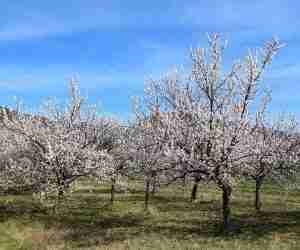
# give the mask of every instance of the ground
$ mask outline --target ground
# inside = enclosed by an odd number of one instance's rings
[[[38,250],[63,249],[85,249],[96,250],[109,249],[199,249],[239,249],[243,250],[270,249],[300,249],[300,192],[292,191],[287,192],[277,185],[268,184],[263,187],[262,193],[263,205],[262,212],[256,213],[253,206],[254,186],[250,183],[238,185],[233,191],[232,212],[232,228],[230,233],[224,233],[220,230],[221,218],[221,205],[220,201],[221,193],[213,186],[203,185],[199,186],[198,200],[193,203],[189,203],[189,193],[192,187],[177,185],[169,186],[161,189],[151,200],[149,212],[145,213],[143,204],[144,196],[142,185],[138,185],[133,193],[117,193],[115,202],[112,207],[109,202],[109,186],[92,184],[87,181],[76,186],[74,192],[68,194],[55,212],[51,207],[47,207],[47,203],[42,205],[30,195],[2,196],[0,206],[0,249],[34,249]]]

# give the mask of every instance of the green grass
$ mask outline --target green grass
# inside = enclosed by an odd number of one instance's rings
[[[220,191],[214,187],[205,185],[199,187],[198,200],[193,203],[189,202],[190,187],[183,188],[175,185],[163,188],[151,200],[150,208],[148,213],[144,212],[142,185],[137,186],[136,191],[132,193],[118,193],[113,207],[109,202],[109,187],[84,183],[78,185],[75,191],[67,195],[57,211],[53,211],[49,206],[40,204],[30,196],[1,196],[0,201],[0,249],[34,249],[38,250],[61,249],[174,249],[252,249],[300,249],[300,192],[284,193],[279,187],[269,184],[264,186],[262,191],[263,209],[261,213],[256,213],[253,207],[253,198],[254,188],[252,184],[244,184],[239,186],[234,190],[232,204],[232,223],[235,229],[226,234],[220,230],[221,216]]]

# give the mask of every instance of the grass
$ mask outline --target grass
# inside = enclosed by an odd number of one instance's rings
[[[193,203],[189,202],[190,187],[183,188],[175,185],[163,188],[151,200],[150,208],[148,213],[144,212],[142,186],[137,187],[134,193],[118,193],[113,207],[109,202],[109,188],[105,186],[94,185],[87,183],[78,184],[75,192],[68,194],[56,212],[35,200],[29,195],[2,196],[0,200],[0,249],[34,249],[39,250],[62,249],[88,249],[92,250],[117,249],[181,249],[249,249],[253,250],[264,249],[300,249],[300,192],[284,193],[279,187],[269,184],[262,189],[263,211],[257,214],[253,207],[254,186],[250,184],[244,184],[237,187],[233,193],[232,208],[232,222],[235,230],[228,234],[222,233],[220,229],[221,219],[221,206],[220,201],[221,193],[215,188],[204,185],[199,187],[198,200]]]

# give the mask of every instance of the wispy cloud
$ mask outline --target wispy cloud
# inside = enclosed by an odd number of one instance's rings
[[[53,1],[40,1],[28,0],[26,2],[14,2],[7,0],[3,0],[1,6],[0,29],[0,40],[15,40],[49,36],[53,35],[66,34],[94,29],[104,30],[109,29],[129,30],[136,29],[163,29],[186,28],[205,31],[236,32],[247,32],[255,31],[261,33],[288,33],[295,32],[300,23],[300,19],[297,12],[299,8],[300,4],[295,1],[258,0],[250,1],[235,1],[231,0],[221,1],[214,0],[200,1],[188,1],[180,2],[173,0],[167,0],[160,2],[155,1],[150,3],[136,0],[129,1],[113,0],[104,2],[95,0],[83,1],[79,0],[65,1],[51,0]]]
[[[109,25],[116,25],[120,19],[119,14],[110,12],[100,8],[83,9],[80,5],[71,7],[63,11],[58,8],[50,10],[45,5],[38,9],[30,9],[30,7],[24,7],[22,14],[18,13],[17,9],[9,13],[6,19],[0,17],[0,40],[13,40],[33,38],[37,38],[54,35],[65,34],[69,34],[75,32],[85,31],[99,27],[106,27]]]
[[[0,86],[2,90],[1,100],[7,100],[6,95],[20,95],[27,97],[33,103],[40,97],[65,94],[61,89],[66,87],[68,77],[75,73],[79,74],[83,88],[103,100],[111,110],[127,113],[130,108],[128,97],[142,91],[144,79],[151,76],[157,78],[174,67],[188,62],[189,47],[206,46],[205,33],[220,32],[229,40],[229,48],[226,52],[226,60],[230,61],[244,56],[248,48],[261,47],[264,41],[276,35],[289,45],[280,52],[265,80],[275,83],[273,89],[275,105],[280,106],[277,102],[287,102],[295,87],[293,83],[299,80],[300,65],[298,61],[300,36],[297,29],[300,25],[300,20],[297,11],[300,7],[300,3],[293,0],[262,0],[244,1],[228,0],[180,1],[176,0],[152,1],[130,0],[131,1],[118,0],[102,1],[96,0],[40,1],[32,0],[20,1],[2,0],[0,14]],[[285,87],[280,83],[287,79],[284,83]]]
[[[168,1],[170,5],[162,3],[158,5],[160,8],[154,7],[144,2],[142,3],[136,0],[128,2],[122,1],[111,1],[107,2],[92,0],[87,2],[79,0],[65,1],[54,0],[50,2],[29,0],[24,4],[20,3],[16,4],[9,1],[0,5],[2,6],[0,21],[0,40],[15,40],[49,36],[53,35],[66,34],[96,29],[103,30],[112,29],[123,30],[151,28],[157,28],[157,25],[164,27],[177,25],[177,18],[173,18],[173,14],[177,15],[177,6],[171,3],[175,1]]]
[[[297,26],[300,22],[299,16],[297,12],[297,8],[300,4],[295,1],[258,0],[250,1],[237,1],[231,0],[221,1],[214,0],[210,1],[199,1],[198,3],[190,4],[186,4],[184,8],[184,14],[182,17],[184,21],[198,25],[205,25],[216,31],[239,31],[256,30],[264,33],[267,32],[289,32],[296,31]]]

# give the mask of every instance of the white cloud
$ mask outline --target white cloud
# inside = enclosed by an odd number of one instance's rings
[[[15,40],[49,36],[53,35],[84,31],[92,29],[115,29],[119,30],[130,29],[142,29],[153,28],[157,29],[172,28],[178,29],[185,28],[207,31],[236,32],[254,30],[262,32],[273,32],[284,33],[295,32],[297,27],[300,25],[300,21],[293,5],[287,2],[269,0],[259,1],[236,1],[230,0],[218,1],[214,0],[208,1],[198,1],[196,5],[188,1],[180,2],[171,0],[162,2],[151,2],[151,3],[135,1],[126,2],[112,0],[107,2],[94,0],[84,1],[77,0],[67,1],[61,1],[55,0],[49,1],[39,1],[27,0],[25,4],[8,2],[0,5],[4,6],[2,7],[0,19],[0,40]]]
[[[300,22],[296,9],[298,4],[292,1],[261,0],[245,1],[226,0],[222,1],[213,0],[211,1],[198,1],[197,4],[186,4],[183,9],[182,22],[207,27],[214,31],[229,32],[252,30],[263,33],[280,33],[278,34],[295,32]]]

